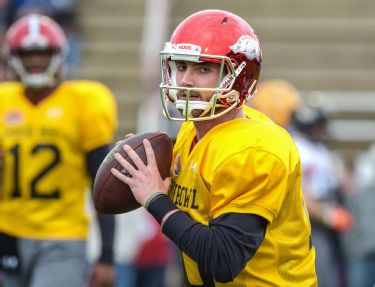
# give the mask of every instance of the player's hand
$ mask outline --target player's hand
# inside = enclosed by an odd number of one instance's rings
[[[344,208],[336,206],[332,207],[330,207],[325,217],[326,217],[325,221],[331,228],[338,232],[346,232],[352,229],[355,223],[355,220],[351,212]]]
[[[124,145],[123,149],[134,163],[136,167],[136,169],[117,152],[114,156],[115,158],[128,173],[131,176],[126,176],[116,169],[111,169],[112,174],[130,187],[136,200],[143,206],[144,206],[148,198],[155,193],[160,192],[167,194],[171,180],[170,176],[164,180],[162,179],[158,169],[154,152],[150,142],[146,138],[143,142],[145,148],[147,159],[147,165],[145,165],[141,159],[133,149],[129,145]]]
[[[113,287],[115,283],[115,268],[113,265],[105,263],[97,262],[93,267],[89,280],[88,285],[87,287]]]

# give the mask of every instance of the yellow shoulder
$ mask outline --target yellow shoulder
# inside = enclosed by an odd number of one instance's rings
[[[62,83],[60,88],[64,90],[68,90],[68,91],[76,96],[83,98],[83,100],[87,100],[91,102],[94,101],[100,101],[101,98],[113,98],[113,95],[110,89],[106,85],[102,83],[97,81],[85,80],[72,80]]]
[[[113,95],[109,88],[105,85],[99,82],[83,80],[76,80],[72,81],[67,81],[61,84],[60,89],[61,93],[71,97],[74,102],[76,108],[79,109],[78,118],[81,127],[82,133],[81,137],[83,150],[88,151],[92,150],[98,147],[111,142],[118,126],[117,117],[117,104]]]
[[[262,121],[267,122],[273,122],[269,117],[259,111],[249,107],[250,106],[243,105],[242,107],[244,114],[245,112],[246,117],[250,119]]]
[[[228,128],[221,132],[225,133],[221,141],[221,147],[224,151],[229,149],[242,150],[250,148],[258,151],[262,151],[268,154],[278,158],[283,162],[286,167],[294,166],[298,160],[298,154],[294,143],[288,131],[276,124],[269,118],[260,112],[246,106],[243,109],[248,120],[243,119],[232,123],[235,123]]]
[[[10,81],[8,82],[0,82],[0,97],[6,96],[10,96],[15,94],[19,94],[23,92],[23,87],[22,83],[14,81]]]

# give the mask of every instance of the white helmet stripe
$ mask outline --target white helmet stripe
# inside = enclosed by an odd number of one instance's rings
[[[40,22],[36,16],[34,15],[32,15],[29,19],[29,26],[28,24],[29,30],[29,36],[32,37],[36,37],[40,35]]]
[[[42,36],[41,29],[40,20],[37,15],[31,15],[28,20],[28,34],[22,41],[21,45],[25,48],[29,48],[33,46],[35,46],[39,48],[43,48],[48,46],[48,40],[43,34]]]

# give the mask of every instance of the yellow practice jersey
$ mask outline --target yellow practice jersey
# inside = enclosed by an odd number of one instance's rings
[[[192,142],[196,134],[193,124],[189,122],[182,125],[174,148],[173,171],[173,179],[169,194],[173,202],[183,211],[187,213],[195,220],[206,225],[211,220],[226,213],[249,213],[261,216],[269,222],[264,240],[256,253],[233,282],[224,284],[216,282],[214,286],[231,286],[236,287],[253,286],[265,286],[302,287],[317,286],[315,271],[315,252],[310,240],[310,225],[301,189],[301,170],[299,156],[295,145],[288,133],[265,116],[256,111],[244,106],[246,117],[223,123],[211,129],[195,146],[190,152]],[[197,264],[187,254],[183,253],[184,266],[190,286],[204,286]]]
[[[23,86],[16,82],[0,83],[0,128],[1,132],[0,145],[4,152],[4,162],[3,177],[0,195],[0,230],[16,236],[35,239],[85,239],[88,231],[88,217],[86,213],[86,204],[87,192],[91,182],[88,175],[86,163],[86,154],[90,151],[112,142],[114,133],[117,127],[117,112],[114,98],[108,88],[98,82],[86,81],[68,81],[59,85],[57,89],[40,103],[36,105],[32,104],[25,96]]]

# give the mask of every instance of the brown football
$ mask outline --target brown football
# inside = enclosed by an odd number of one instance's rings
[[[172,157],[172,140],[166,133],[160,132],[149,132],[135,135],[120,142],[110,151],[101,164],[97,172],[93,188],[93,198],[95,209],[102,213],[113,214],[125,213],[136,209],[141,206],[135,199],[129,186],[117,179],[111,172],[111,168],[115,168],[123,172],[123,168],[114,157],[114,153],[119,153],[134,166],[134,164],[123,149],[124,144],[131,146],[145,164],[147,159],[143,143],[143,139],[148,139],[153,147],[159,171],[163,179],[169,176],[170,172]]]

